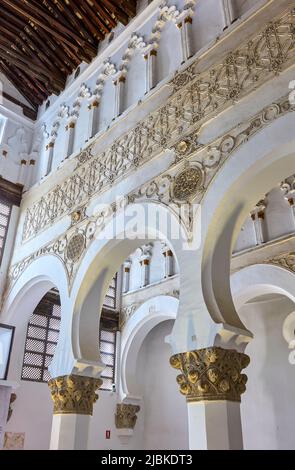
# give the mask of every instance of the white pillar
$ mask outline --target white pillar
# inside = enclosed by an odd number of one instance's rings
[[[126,260],[123,265],[123,293],[125,293],[129,292],[130,288],[130,274],[131,264],[131,260]]]
[[[225,29],[231,25],[237,18],[234,5],[233,0],[221,0],[221,7],[224,25],[224,29]]]
[[[239,450],[243,448],[243,442],[240,409],[241,396],[246,390],[247,375],[242,374],[242,370],[247,367],[250,361],[248,356],[235,350],[212,346],[212,347],[176,354],[170,358],[170,365],[181,372],[177,377],[177,382],[180,387],[180,392],[186,397],[188,412],[189,434],[189,449],[194,450]]]
[[[285,199],[288,201],[292,211],[294,219],[294,223],[295,221],[295,178],[293,177],[294,178],[289,178],[287,179],[292,181],[290,183],[286,182],[281,186],[281,188],[283,191]]]
[[[46,146],[47,156],[47,165],[46,176],[51,172],[52,168],[54,151],[54,141],[52,141]]]
[[[240,403],[227,401],[208,401],[206,402],[191,402],[187,403],[188,413],[189,437],[189,450],[239,450],[243,449],[243,442],[240,411]]]
[[[177,26],[180,30],[181,37],[182,55],[182,62],[184,62],[189,59],[192,55],[191,37],[192,31],[192,18],[191,16],[187,16],[184,20],[179,22]]]
[[[26,181],[26,185],[29,189],[34,183],[35,169],[35,163],[36,163],[35,159],[30,159],[29,164],[28,172]]]
[[[75,123],[76,122],[72,121],[66,126],[66,135],[65,154],[65,158],[67,158],[72,155],[74,146],[75,130]]]
[[[62,376],[52,379],[48,383],[54,405],[54,412],[52,424],[52,429],[50,445],[50,450],[86,450],[88,446],[88,438],[90,422],[93,411],[93,405],[96,401],[98,397],[96,390],[102,385],[102,380],[94,378],[75,375],[69,375],[67,376]]]
[[[114,82],[115,88],[115,107],[114,118],[115,118],[121,115],[124,110],[124,86],[126,79],[124,75],[120,75]]]
[[[266,241],[265,238],[264,215],[265,206],[260,205],[255,208],[251,213],[251,217],[253,221],[254,225],[255,232],[256,238],[256,244],[259,245],[263,244]]]
[[[174,275],[174,260],[172,251],[169,249],[168,249],[162,253],[165,259],[165,277],[170,277]]]
[[[145,286],[149,285],[150,281],[150,260],[149,258],[145,258],[140,261],[141,269],[141,287],[145,287]]]
[[[21,159],[20,163],[20,167],[18,177],[18,183],[24,185],[25,185],[26,180],[27,166],[26,167],[27,161],[25,159]]]
[[[50,450],[87,450],[89,430],[91,416],[87,415],[73,414],[57,414],[53,415],[52,428],[50,444]]]
[[[156,86],[156,60],[157,52],[154,48],[145,54],[144,57],[146,65],[146,82],[145,93],[147,93]]]
[[[97,133],[99,129],[99,102],[100,101],[96,100],[89,104],[89,124],[88,137],[90,138],[94,137]]]

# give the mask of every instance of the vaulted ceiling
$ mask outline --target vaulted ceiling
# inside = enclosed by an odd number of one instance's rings
[[[64,88],[67,76],[77,68],[82,61],[89,62],[96,56],[98,43],[120,22],[126,25],[130,19],[136,15],[136,0],[0,0],[0,70],[22,94],[35,110],[52,93],[59,94]]]

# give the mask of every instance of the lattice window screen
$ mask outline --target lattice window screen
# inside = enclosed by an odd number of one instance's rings
[[[60,304],[52,302],[52,296],[49,300],[46,295],[37,306],[29,321],[26,340],[21,379],[31,381],[46,382],[51,379],[48,369],[57,345],[60,327]],[[111,390],[114,382],[115,376],[116,335],[116,331],[104,329],[100,329],[99,344],[102,361],[106,364],[106,368],[102,374],[103,384],[101,388],[105,390]],[[115,309],[116,305],[117,279],[117,275],[113,278],[104,302],[104,306],[110,308]]]
[[[116,344],[116,331],[111,331],[103,329],[100,329],[100,338],[99,338],[101,358],[105,365],[106,363],[106,367],[103,371],[101,375],[103,382],[102,386],[100,388],[104,390],[112,390],[112,385],[115,379],[115,366]]]
[[[0,199],[0,264],[1,264],[3,256],[7,235],[8,227],[10,219],[11,211],[11,204]]]
[[[49,299],[46,294],[36,308],[30,319],[28,326],[23,363],[21,379],[29,381],[47,382],[51,378],[48,369],[54,354],[58,340],[61,319],[60,314],[60,307],[58,297],[55,303],[51,296]]]
[[[109,287],[106,295],[104,301],[103,306],[105,306],[107,308],[116,309],[116,305],[117,285],[117,273],[113,278]]]

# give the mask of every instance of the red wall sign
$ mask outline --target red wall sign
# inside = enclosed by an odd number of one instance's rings
[[[108,439],[110,439],[111,431],[110,430],[106,430],[105,434],[105,438]]]

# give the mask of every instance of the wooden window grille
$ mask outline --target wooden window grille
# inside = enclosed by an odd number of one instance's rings
[[[117,296],[117,273],[113,278],[109,287],[106,295],[104,300],[103,307],[107,309],[109,309],[116,310],[117,304],[116,298]]]
[[[30,318],[27,331],[21,378],[23,380],[39,382],[47,382],[51,379],[48,369],[54,355],[58,340],[60,327],[61,316],[61,312],[59,296],[55,290],[50,290],[43,298],[38,305]]]
[[[101,328],[99,341],[100,345],[100,354],[102,360],[107,367],[102,371],[101,376],[103,383],[100,389],[105,390],[112,390],[112,386],[115,381],[115,370],[116,348],[116,331],[109,330]]]
[[[11,214],[12,204],[8,202],[1,198],[0,201],[0,264],[1,266],[7,236],[10,219]]]
[[[39,382],[46,382],[51,379],[48,369],[54,354],[57,345],[60,327],[61,314],[60,309],[60,300],[56,290],[52,290],[44,296],[36,308],[31,317],[28,325],[21,378],[23,380]],[[112,390],[112,386],[115,380],[116,344],[116,332],[118,329],[118,312],[115,311],[116,306],[117,284],[117,274],[113,279],[107,293],[102,310],[99,339],[99,345],[102,361],[107,365],[101,376],[103,380],[102,390]]]

